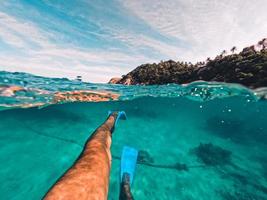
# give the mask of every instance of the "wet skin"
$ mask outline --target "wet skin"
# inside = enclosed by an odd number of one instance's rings
[[[100,127],[95,130],[95,131],[88,140],[85,145],[83,151],[80,156],[70,169],[60,178],[48,192],[44,198],[46,200],[57,200],[61,199],[82,200],[106,200],[108,194],[109,180],[111,165],[111,154],[110,149],[112,137],[112,132],[114,128],[114,124],[117,117],[117,113],[113,112],[108,118]]]

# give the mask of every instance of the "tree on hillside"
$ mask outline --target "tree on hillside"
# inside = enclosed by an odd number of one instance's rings
[[[233,46],[230,51],[234,54],[234,53],[237,49],[237,47],[235,46]]]
[[[258,42],[257,44],[261,49],[262,47],[263,41],[262,40]]]
[[[264,38],[262,41],[262,45],[263,49],[266,49],[267,45],[266,42],[267,44],[267,38]]]
[[[255,47],[253,44],[252,46],[246,47],[243,49],[241,53],[244,54],[250,53],[253,52],[255,53],[256,52]]]
[[[223,50],[220,55],[222,57],[228,52],[225,50]]]
[[[265,39],[260,40],[257,45],[262,49],[266,49],[267,44],[266,46],[267,40],[267,38],[263,38]]]

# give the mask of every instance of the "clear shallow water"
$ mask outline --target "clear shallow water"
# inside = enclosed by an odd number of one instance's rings
[[[80,153],[84,143],[97,126],[104,121],[108,110],[125,110],[129,119],[120,122],[114,133],[112,147],[113,160],[110,181],[109,199],[118,199],[119,185],[119,167],[120,161],[114,158],[120,156],[123,145],[128,145],[147,152],[153,159],[153,164],[164,165],[173,165],[177,163],[185,163],[189,168],[188,172],[172,169],[155,168],[139,164],[136,169],[136,174],[132,189],[135,199],[179,199],[183,200],[194,199],[234,199],[248,200],[255,199],[267,199],[267,111],[267,102],[254,95],[255,91],[251,91],[235,85],[195,83],[186,87],[172,85],[166,86],[141,87],[137,86],[131,87],[87,84],[65,80],[67,82],[64,89],[57,87],[62,80],[46,79],[42,78],[34,83],[36,77],[20,74],[2,74],[2,83],[19,85],[20,81],[24,81],[24,87],[53,91],[84,89],[105,90],[121,93],[120,101],[80,103],[75,102],[38,108],[16,109],[3,109],[0,113],[0,178],[1,182],[0,186],[1,198],[6,199],[40,199],[57,179],[70,167]],[[207,151],[208,158],[220,161],[214,164],[205,162],[197,155],[195,150],[201,143],[216,146],[231,152],[228,160]],[[0,98],[1,103],[11,105],[20,101],[42,101],[46,99],[49,103],[50,93],[44,98],[28,92],[11,97]],[[54,88],[42,82],[54,82]],[[202,167],[190,168],[198,165]]]

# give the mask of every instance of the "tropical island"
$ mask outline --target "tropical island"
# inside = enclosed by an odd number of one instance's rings
[[[267,38],[264,38],[256,44],[245,48],[240,52],[236,54],[237,47],[232,47],[229,55],[225,49],[222,53],[214,58],[207,58],[206,61],[200,62],[193,64],[190,62],[182,62],[170,60],[166,61],[162,61],[159,63],[147,64],[143,64],[139,66],[132,71],[120,78],[112,78],[109,83],[115,84],[134,85],[150,85],[157,84],[159,85],[171,83],[182,84],[186,84],[191,82],[200,80],[207,81],[234,83],[238,83],[250,88],[267,87]]]

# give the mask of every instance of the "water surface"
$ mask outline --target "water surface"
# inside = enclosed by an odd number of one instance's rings
[[[84,83],[62,79],[52,79],[32,76],[27,74],[1,72],[0,80],[2,85],[18,85],[27,89],[9,97],[0,97],[1,110],[0,115],[0,179],[2,184],[0,184],[1,198],[6,199],[41,199],[54,182],[70,167],[79,155],[86,140],[99,124],[103,122],[106,118],[108,110],[125,110],[129,119],[120,122],[114,133],[112,147],[113,160],[110,180],[109,199],[118,199],[119,189],[119,158],[123,146],[128,145],[143,151],[150,157],[149,164],[156,165],[162,167],[153,167],[141,164],[137,165],[135,177],[132,188],[135,199],[144,199],[217,200],[236,200],[267,199],[267,154],[266,150],[267,138],[267,102],[264,98],[264,90],[252,91],[237,85],[210,83],[195,83],[185,86],[174,85],[156,86],[113,86],[109,85]],[[62,91],[86,90],[117,92],[120,96],[119,101],[97,102],[67,102],[60,104],[51,104],[54,92]],[[42,107],[18,108],[21,104],[37,103],[44,103]],[[167,166],[174,166],[178,163],[187,165],[188,170],[171,169]],[[44,93],[36,92],[36,88],[49,92]]]

